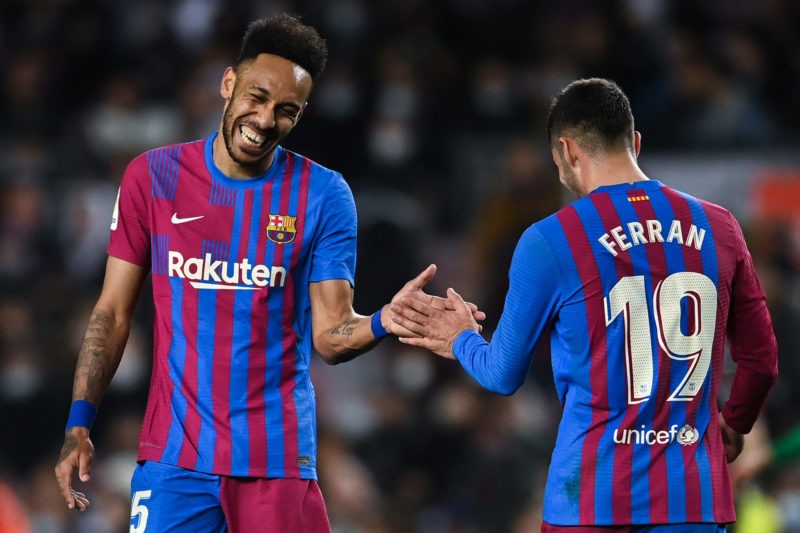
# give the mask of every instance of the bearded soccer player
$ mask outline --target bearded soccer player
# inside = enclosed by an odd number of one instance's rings
[[[513,394],[526,379],[537,342],[549,331],[554,378],[563,411],[545,489],[542,532],[717,532],[736,520],[727,463],[736,459],[777,377],[777,347],[765,298],[739,225],[727,210],[647,178],[637,164],[641,138],[635,128],[628,98],[614,82],[597,78],[574,81],[555,98],[550,111],[548,131],[552,154],[561,182],[580,199],[526,229],[518,243],[509,269],[509,289],[499,324],[489,343],[480,335],[468,308],[454,291],[447,291],[453,310],[434,310],[424,298],[406,295],[393,305],[396,322],[424,337],[400,340],[459,361],[465,370],[484,387],[502,394]],[[728,400],[720,411],[718,407],[726,339],[736,368]]]
[[[138,296],[149,270],[152,276],[155,315],[154,360],[149,397],[139,443],[138,465],[132,480],[131,532],[172,531],[275,531],[322,532],[331,530],[316,478],[316,432],[314,391],[308,373],[313,348],[331,365],[351,359],[368,350],[389,333],[408,334],[392,324],[388,306],[369,316],[357,315],[352,308],[357,224],[352,193],[341,175],[279,145],[297,124],[308,102],[313,83],[325,66],[328,47],[316,31],[288,14],[250,23],[235,64],[224,72],[221,83],[224,110],[219,131],[204,140],[154,149],[134,159],[125,171],[112,220],[108,262],[102,292],[90,318],[76,367],[72,406],[56,475],[68,507],[85,510],[90,500],[71,485],[75,468],[82,482],[88,481],[94,448],[88,435],[98,406],[122,356]],[[419,292],[436,271],[432,264],[397,294]]]

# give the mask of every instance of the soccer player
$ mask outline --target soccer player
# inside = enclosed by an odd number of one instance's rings
[[[548,129],[551,151],[561,182],[580,199],[526,229],[517,244],[509,270],[510,285],[498,326],[489,343],[480,334],[460,296],[448,289],[452,310],[433,309],[426,298],[406,295],[393,304],[396,323],[422,336],[400,339],[407,344],[428,348],[440,356],[456,359],[481,386],[502,394],[513,394],[525,380],[537,344],[547,330],[550,334],[554,380],[563,411],[545,489],[542,531],[619,532],[650,531],[713,532],[736,520],[727,464],[738,456],[777,376],[777,347],[765,298],[737,220],[723,208],[648,179],[636,163],[641,143],[626,94],[613,82],[596,78],[574,81],[556,97],[550,110]],[[726,337],[736,369],[728,399],[720,414],[718,406]]]
[[[314,83],[326,64],[327,46],[316,30],[285,14],[249,24],[235,66],[225,69],[221,83],[224,110],[219,131],[203,140],[154,149],[135,158],[125,171],[113,216],[104,285],[89,322],[77,362],[70,415],[56,475],[68,507],[85,510],[90,500],[71,485],[75,468],[82,482],[88,481],[94,449],[89,434],[96,411],[122,356],[135,306],[148,271],[152,274],[154,309],[154,360],[149,397],[139,442],[138,463],[132,481],[131,532],[190,531],[277,531],[322,532],[330,530],[324,502],[316,481],[316,431],[314,390],[308,374],[313,348],[330,364],[346,361],[370,349],[387,333],[408,334],[392,324],[388,305],[370,316],[357,315],[352,308],[357,224],[352,193],[341,175],[279,145],[300,121]],[[397,295],[420,292],[435,273],[433,264],[403,287]]]

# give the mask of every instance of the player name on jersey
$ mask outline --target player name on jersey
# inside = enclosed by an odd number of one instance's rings
[[[661,220],[648,219],[643,223],[636,221],[615,227],[608,232],[603,234],[598,240],[615,258],[621,249],[623,251],[637,245],[652,243],[674,242],[686,246],[693,247],[697,250],[701,250],[706,232],[704,228],[699,228],[694,224],[690,224],[688,229],[684,230],[680,220],[673,220],[665,236]]]

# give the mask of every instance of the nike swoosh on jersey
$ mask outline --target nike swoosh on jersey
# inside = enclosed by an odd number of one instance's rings
[[[197,220],[204,218],[204,215],[192,217],[180,218],[177,216],[177,212],[172,215],[171,222],[174,224],[181,224]]]

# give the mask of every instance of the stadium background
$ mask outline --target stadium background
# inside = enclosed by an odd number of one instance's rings
[[[285,145],[343,173],[356,193],[360,225],[356,310],[370,314],[425,264],[435,261],[441,269],[431,289],[439,293],[451,284],[488,312],[488,333],[499,316],[511,250],[522,229],[569,199],[560,187],[545,145],[544,116],[551,96],[571,79],[595,75],[613,78],[629,93],[644,141],[640,164],[651,177],[726,205],[741,219],[767,292],[781,348],[781,377],[751,447],[789,432],[799,422],[800,224],[800,6],[795,0],[642,0],[533,2],[521,0],[311,0],[307,1],[137,0],[4,0],[0,9],[0,377],[0,521],[29,524],[29,529],[0,526],[0,532],[128,532],[128,485],[149,374],[151,313],[146,288],[123,362],[100,411],[93,436],[97,452],[89,513],[67,513],[52,476],[69,402],[74,362],[85,324],[100,287],[110,213],[123,167],[132,156],[155,146],[203,137],[217,128],[222,104],[218,91],[222,70],[231,62],[248,19],[284,11],[300,14],[328,40],[331,57],[300,126]],[[538,532],[538,504],[560,410],[554,395],[546,347],[535,361],[527,384],[510,399],[481,392],[457,366],[389,340],[358,361],[329,368],[317,357],[313,369],[319,408],[321,481],[335,532]],[[800,531],[800,471],[796,462],[746,478],[739,485],[740,531]]]

